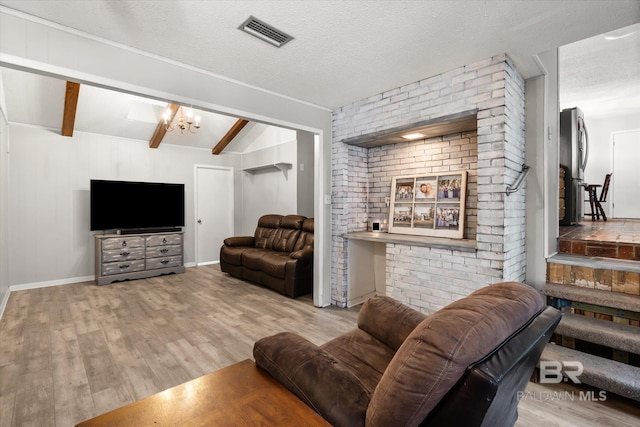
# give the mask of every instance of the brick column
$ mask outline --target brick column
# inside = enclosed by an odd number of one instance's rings
[[[524,190],[506,198],[505,188],[515,180],[524,160],[524,81],[505,54],[494,57],[367,98],[336,110],[333,117],[332,303],[346,305],[347,267],[347,242],[340,236],[347,232],[365,230],[367,218],[387,218],[389,212],[383,200],[390,194],[391,176],[467,170],[469,177],[465,237],[477,240],[477,253],[387,244],[387,294],[425,311],[434,311],[476,289],[501,280],[524,280]],[[398,144],[368,149],[342,144],[345,138],[381,131],[475,109],[477,110],[477,132],[466,132],[415,142]]]

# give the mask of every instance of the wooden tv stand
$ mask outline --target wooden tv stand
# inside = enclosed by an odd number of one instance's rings
[[[205,425],[246,426],[250,425],[297,426],[330,426],[330,424],[265,372],[261,370],[250,360],[246,360],[166,390],[120,408],[80,423],[76,427],[105,426],[168,426]]]
[[[185,270],[183,258],[183,231],[173,231],[164,233],[121,234],[94,234],[96,247],[95,254],[95,277],[97,284],[102,285],[122,280],[146,278],[171,273],[183,273]]]

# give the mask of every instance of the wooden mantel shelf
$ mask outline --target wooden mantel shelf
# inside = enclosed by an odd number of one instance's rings
[[[363,232],[354,232],[343,234],[342,237],[347,239],[360,240],[382,243],[403,244],[403,245],[427,247],[452,250],[456,250],[466,252],[474,252],[478,249],[476,240],[464,239],[454,239],[438,237],[434,237],[407,235],[394,233],[361,231]]]

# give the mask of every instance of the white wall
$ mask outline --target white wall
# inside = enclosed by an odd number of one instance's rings
[[[8,271],[9,267],[9,250],[8,235],[9,231],[8,214],[9,172],[9,130],[4,99],[4,90],[1,75],[0,77],[0,317],[4,309],[8,295],[9,281]]]
[[[296,131],[294,130],[279,127],[269,126],[262,130],[258,135],[249,137],[253,139],[243,151],[243,153],[247,153],[273,147],[280,144],[296,140]],[[253,135],[251,132],[247,135]]]
[[[527,80],[526,91],[526,162],[532,169],[526,182],[526,253],[527,259],[526,282],[540,290],[546,283],[546,258],[557,251],[559,194],[558,149],[559,130],[558,85],[558,50],[554,49],[537,55],[537,60],[543,76]]]
[[[313,134],[305,131],[297,131],[297,174],[298,178],[297,191],[297,210],[298,214],[313,218],[314,198],[314,149],[315,139]]]
[[[253,235],[259,218],[266,214],[280,214],[284,215],[297,213],[297,141],[293,140],[279,145],[250,152],[242,155],[242,167],[247,168],[274,164],[280,162],[290,163],[292,168],[281,171],[275,168],[269,168],[251,173],[243,172],[242,183],[243,200],[242,215],[242,222],[243,226],[242,235]]]
[[[148,142],[79,132],[74,132],[73,138],[67,138],[48,130],[30,127],[12,125],[8,207],[10,219],[8,236],[9,250],[9,285],[28,285],[54,283],[58,281],[83,280],[94,275],[94,242],[89,227],[89,179],[103,179],[184,183],[186,196],[185,263],[195,262],[194,209],[194,164],[200,164],[239,167],[239,155],[212,156],[209,150],[179,147],[166,144],[155,150],[148,148]]]
[[[607,173],[613,172],[612,151],[612,146],[613,134],[616,132],[640,129],[640,114],[591,118],[585,116],[585,122],[589,135],[589,157],[585,173],[585,182],[592,184],[602,184]],[[602,205],[608,217],[611,215],[611,198],[607,197],[607,202]],[[590,208],[586,202],[584,212],[590,212]],[[635,157],[640,159],[640,152],[638,152]]]
[[[558,48],[542,53],[538,56],[539,63],[544,75],[544,91],[543,134],[544,143],[543,154],[544,179],[541,183],[544,203],[544,229],[535,229],[529,237],[537,240],[541,235],[544,240],[544,258],[557,253],[557,239],[559,231],[559,155],[558,151],[559,137],[559,118],[558,53]],[[542,284],[538,282],[533,284],[539,288]]]
[[[531,169],[526,182],[526,255],[527,259],[526,272],[526,282],[539,289],[543,287],[546,282],[546,257],[544,239],[539,238],[546,224],[544,197],[544,185],[546,180],[544,174],[544,159],[547,140],[544,121],[545,77],[541,76],[526,80],[525,90],[526,98],[526,153],[525,162]]]

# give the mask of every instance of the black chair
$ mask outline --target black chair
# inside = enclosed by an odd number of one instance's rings
[[[599,221],[601,215],[604,221],[608,221],[602,205],[603,202],[606,202],[606,198],[608,193],[609,186],[612,173],[610,173],[605,176],[605,179],[603,185],[595,185],[585,184],[584,187],[589,196],[589,200],[591,210],[590,214],[593,222],[597,218]],[[597,193],[597,188],[602,186],[602,190],[599,199]]]

